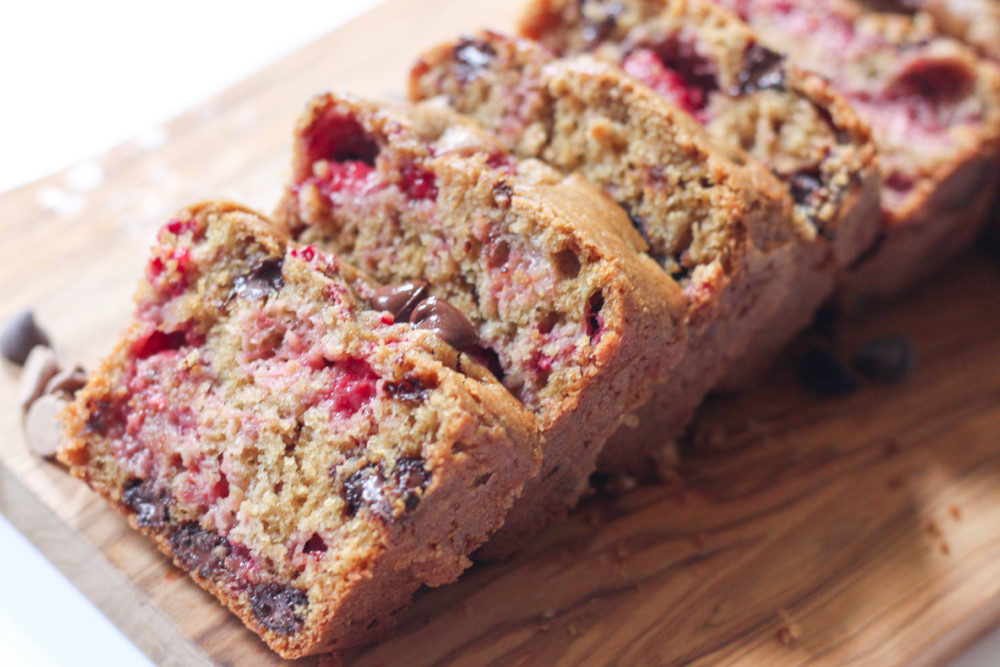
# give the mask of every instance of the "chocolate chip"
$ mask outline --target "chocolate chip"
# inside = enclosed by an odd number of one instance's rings
[[[588,300],[585,318],[585,328],[592,345],[596,345],[600,340],[603,329],[604,320],[600,314],[604,304],[604,297],[602,291],[597,291]]]
[[[362,507],[372,508],[377,512],[385,513],[383,508],[384,500],[383,490],[384,482],[378,469],[374,464],[368,464],[350,476],[344,483],[343,492],[346,503],[346,512],[348,516],[355,516]]]
[[[254,586],[249,597],[252,612],[257,621],[267,629],[279,635],[285,636],[293,634],[301,630],[304,623],[303,614],[308,604],[308,596],[304,591],[287,585],[275,582],[266,582]]]
[[[430,472],[425,469],[423,459],[412,457],[401,457],[396,464],[388,480],[379,465],[369,464],[350,476],[343,486],[348,516],[355,516],[359,510],[364,509],[371,514],[386,519],[392,517],[397,499],[402,500],[407,511],[413,510],[419,502],[421,490],[425,488],[431,477]]]
[[[170,492],[165,488],[157,486],[153,480],[141,480],[135,479],[128,482],[122,497],[122,501],[135,515],[136,523],[140,526],[158,529],[162,528],[169,523],[169,507],[174,503],[174,499]]]
[[[230,547],[228,540],[218,534],[203,528],[195,522],[186,522],[170,535],[170,541],[175,557],[181,567],[188,571],[195,572],[205,578],[212,578],[217,576],[225,571],[224,559],[229,555]]]
[[[61,394],[70,399],[74,394],[85,386],[87,382],[87,375],[82,366],[76,365],[75,367],[62,370],[52,377],[43,390],[47,394]]]
[[[794,201],[799,204],[813,204],[810,200],[814,198],[815,193],[822,187],[818,168],[810,168],[793,173],[785,177],[789,183],[792,196]]]
[[[871,341],[862,346],[854,357],[855,365],[860,372],[870,379],[878,382],[891,383],[900,381],[910,373],[914,364],[914,356],[912,346],[908,339],[900,337],[888,337]]]
[[[0,352],[6,359],[19,366],[23,365],[32,349],[38,345],[50,345],[49,337],[35,322],[34,315],[31,310],[24,310],[16,315],[4,328],[0,336]]]
[[[62,438],[62,429],[61,424],[56,418],[69,402],[60,396],[45,395],[33,402],[27,414],[25,424],[25,432],[27,441],[33,452],[44,457],[54,457]]]
[[[419,504],[421,491],[427,486],[431,476],[424,466],[424,462],[422,458],[404,457],[397,461],[393,476],[395,484],[395,489],[403,499],[407,511],[412,511]]]
[[[262,299],[282,288],[284,284],[282,272],[283,258],[269,258],[260,261],[253,266],[249,272],[234,279],[232,288],[229,295],[229,300],[240,297],[250,300],[257,300]]]
[[[23,368],[18,391],[18,400],[23,412],[27,411],[30,407],[45,391],[47,383],[60,372],[54,351],[46,345],[40,345],[34,347],[29,354]]]
[[[843,396],[853,393],[858,390],[859,386],[858,380],[846,366],[840,362],[832,352],[824,348],[815,347],[808,350],[801,360],[799,371],[800,380],[804,388],[816,394],[827,396]]]
[[[470,81],[477,77],[496,55],[496,51],[490,43],[484,40],[466,38],[454,47],[453,54],[457,62],[456,71],[456,76],[459,81],[464,82]]]
[[[385,384],[385,391],[392,398],[399,401],[420,403],[426,401],[429,395],[429,390],[419,377],[411,374],[407,374],[398,382]]]
[[[446,301],[433,296],[420,302],[414,310],[410,318],[410,322],[415,328],[432,331],[441,337],[444,341],[457,348],[469,347],[478,344],[478,334],[476,330],[466,317],[456,308]]]
[[[374,309],[391,313],[397,321],[407,321],[417,304],[426,298],[428,293],[428,284],[423,281],[413,281],[397,285],[390,285],[381,287],[376,290],[371,302]]]
[[[580,3],[584,21],[581,35],[588,46],[594,46],[611,35],[617,26],[617,18],[625,11],[621,2],[617,0],[584,0]]]
[[[734,96],[751,94],[755,92],[767,89],[785,90],[785,74],[783,66],[784,56],[754,43],[748,49],[744,57],[744,66],[737,76],[738,83],[729,93]]]

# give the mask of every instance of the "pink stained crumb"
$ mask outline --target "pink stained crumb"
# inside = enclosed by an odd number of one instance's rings
[[[333,205],[337,205],[344,198],[354,196],[364,195],[375,190],[380,186],[374,167],[359,161],[347,161],[345,162],[320,162],[314,170],[314,176],[304,181],[303,185],[314,184],[321,195]]]
[[[420,200],[431,200],[436,199],[438,192],[435,175],[431,172],[422,169],[414,165],[405,165],[401,170],[401,188],[406,195],[411,199]]]
[[[697,117],[707,104],[708,94],[706,90],[690,85],[680,73],[668,67],[660,56],[652,49],[638,49],[627,56],[622,65],[625,72],[642,82],[686,112]]]
[[[346,420],[365,409],[375,397],[379,378],[367,362],[360,359],[348,359],[343,361],[333,362],[328,369],[332,376],[319,396],[318,404],[328,404],[332,417],[336,420]]]
[[[185,247],[156,247],[154,251],[154,255],[147,264],[145,277],[149,284],[168,298],[175,296],[181,292],[187,284],[188,275],[192,267],[192,261],[189,248]]]

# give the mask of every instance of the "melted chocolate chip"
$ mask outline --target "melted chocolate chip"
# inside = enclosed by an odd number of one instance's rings
[[[744,57],[744,68],[738,73],[738,83],[729,93],[734,96],[751,94],[758,91],[768,89],[785,90],[785,74],[783,66],[784,56],[759,45],[755,43],[749,47]]]
[[[349,477],[344,484],[344,495],[347,507],[347,514],[354,517],[360,509],[385,520],[391,518],[396,501],[402,498],[406,511],[412,511],[419,503],[421,490],[425,488],[430,480],[431,474],[425,469],[423,459],[412,457],[403,457],[398,460],[388,480],[379,465],[369,464]]]
[[[4,328],[0,334],[0,353],[9,361],[19,366],[23,365],[32,349],[39,345],[50,345],[49,336],[37,325],[32,310],[24,310],[17,314]]]
[[[595,345],[599,342],[603,328],[603,319],[600,314],[604,304],[604,297],[602,292],[598,291],[591,296],[587,303],[586,318],[586,332],[592,344]]]
[[[346,503],[346,512],[348,516],[354,516],[363,507],[379,507],[383,501],[382,490],[384,483],[378,470],[374,464],[369,464],[351,475],[344,483],[343,492]]]
[[[900,381],[910,373],[914,364],[914,357],[912,345],[908,339],[899,337],[889,337],[871,341],[862,346],[855,356],[855,365],[860,372],[870,379],[878,382],[891,383]]]
[[[158,529],[167,525],[169,521],[169,508],[174,504],[174,498],[166,488],[158,487],[153,480],[144,480],[134,479],[127,483],[122,499],[123,503],[135,513],[136,523],[140,526]]]
[[[287,585],[275,582],[266,582],[254,586],[249,596],[252,612],[256,620],[267,629],[279,635],[285,636],[293,634],[301,630],[304,624],[303,613],[308,604],[308,596],[304,591]]]
[[[205,529],[195,522],[186,522],[170,535],[170,542],[174,555],[181,567],[188,571],[195,572],[205,578],[212,578],[217,576],[225,571],[224,559],[230,554],[231,545],[225,538],[218,534]]]
[[[817,203],[812,201],[815,197],[817,192],[822,188],[822,184],[818,167],[813,167],[796,172],[787,176],[786,179],[789,183],[791,194],[796,203],[802,205],[814,205]]]
[[[411,374],[407,374],[398,383],[385,383],[385,391],[393,399],[405,402],[421,403],[428,399],[430,389],[419,378]]]
[[[427,330],[434,332],[453,347],[460,348],[472,346],[478,344],[478,334],[476,330],[466,317],[456,308],[447,302],[436,297],[430,297],[417,305],[410,318],[410,322],[415,328]]]
[[[593,46],[611,36],[617,26],[617,18],[625,11],[622,3],[617,0],[580,0],[581,13],[583,14],[584,22],[581,34],[588,46]]]
[[[419,504],[421,491],[425,488],[430,480],[430,472],[425,469],[423,459],[410,457],[405,457],[398,460],[393,475],[396,489],[404,500],[406,511],[412,511]]]
[[[423,281],[413,281],[397,285],[390,285],[381,287],[376,290],[371,302],[374,309],[391,313],[397,321],[404,321],[408,320],[416,306],[428,296],[428,284]]]
[[[830,351],[824,348],[815,347],[808,350],[802,358],[799,370],[799,376],[803,387],[814,393],[825,396],[843,396],[853,393],[858,390],[859,386],[858,380],[848,368]]]
[[[235,279],[229,295],[229,300],[240,297],[250,300],[257,300],[262,299],[282,288],[284,284],[282,272],[283,258],[270,258],[261,261],[254,265],[249,272]]]
[[[470,81],[477,77],[497,54],[493,46],[485,40],[466,38],[454,47],[453,54],[457,62],[456,75],[459,81],[466,82]]]

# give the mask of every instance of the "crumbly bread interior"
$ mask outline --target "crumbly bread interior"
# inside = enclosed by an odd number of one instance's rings
[[[293,248],[254,214],[230,205],[208,204],[188,210],[162,229],[138,294],[136,320],[66,414],[68,440],[59,457],[116,506],[280,652],[292,656],[348,645],[383,630],[419,584],[448,582],[470,563],[466,557],[500,523],[505,510],[538,462],[535,422],[482,367],[443,344],[434,334],[400,322],[368,305],[376,285],[335,257],[308,247]],[[476,505],[460,519],[456,507],[472,500]]]
[[[775,179],[757,164],[742,164],[744,153],[716,145],[690,117],[675,110],[651,91],[604,63],[584,57],[553,63],[551,54],[528,42],[486,33],[427,53],[411,74],[411,97],[422,99],[443,95],[459,112],[468,114],[493,131],[522,157],[536,157],[565,172],[578,172],[610,194],[625,210],[650,247],[649,253],[685,285],[698,268],[730,263],[752,236],[752,242],[765,249],[787,242],[795,232],[791,225],[790,199]],[[806,237],[814,233],[805,222],[799,232]],[[471,59],[478,65],[473,70],[463,61]],[[469,56],[471,48],[483,56]]]
[[[607,267],[596,246],[586,248],[569,227],[550,224],[554,214],[539,216],[538,203],[545,188],[558,188],[562,175],[536,162],[517,163],[493,137],[433,105],[404,112],[350,100],[330,97],[317,100],[300,129],[298,183],[290,189],[278,213],[299,240],[330,248],[385,282],[400,282],[421,276],[430,283],[431,289],[464,312],[479,332],[480,345],[469,352],[480,357],[527,407],[557,411],[586,381],[607,326],[621,318],[602,290]],[[316,137],[340,137],[338,145],[366,145],[363,168],[341,149],[316,148]],[[324,174],[360,168],[365,173],[363,184],[336,182],[332,190],[323,183]],[[646,244],[626,224],[618,226],[616,244],[630,250],[642,250]],[[389,133],[394,124],[407,123],[406,132]]]
[[[972,155],[996,154],[1000,140],[1000,73],[994,65],[980,60],[971,49],[936,33],[926,17],[882,14],[870,11],[861,3],[838,0],[811,0],[805,2],[778,0],[713,0],[743,17],[757,32],[764,43],[776,50],[788,54],[793,61],[824,76],[844,95],[862,119],[870,125],[880,156],[883,177],[882,202],[889,224],[910,219],[948,176]],[[988,179],[987,173],[965,193],[970,199]]]

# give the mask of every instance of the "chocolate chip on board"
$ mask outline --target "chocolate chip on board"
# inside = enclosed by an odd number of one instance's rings
[[[48,337],[35,321],[33,311],[29,310],[23,310],[10,320],[0,333],[0,354],[16,365],[21,366],[25,363],[30,352],[36,345],[51,345]]]
[[[49,394],[63,394],[68,398],[72,396],[86,385],[87,381],[87,375],[82,366],[77,365],[71,368],[66,368],[54,375],[44,387],[44,393]]]
[[[43,395],[33,403],[28,411],[25,422],[25,432],[27,441],[32,451],[40,456],[49,458],[54,456],[61,441],[62,433],[61,423],[55,418],[67,406],[68,400],[62,396],[50,395]]]
[[[815,347],[808,350],[801,359],[799,374],[800,380],[804,388],[816,394],[835,397],[848,395],[858,390],[859,382],[848,367],[841,363],[839,359],[829,350],[819,347]]]
[[[891,383],[900,381],[911,372],[914,362],[914,355],[911,343],[908,339],[901,337],[887,337],[870,341],[864,345],[857,351],[854,361],[857,368],[863,375],[876,382]]]
[[[19,384],[18,395],[18,401],[23,411],[27,411],[35,401],[45,393],[46,387],[52,378],[59,374],[58,362],[54,351],[46,345],[38,345],[31,350],[24,365]]]
[[[415,328],[429,330],[437,334],[446,342],[456,348],[462,348],[478,344],[478,335],[476,330],[466,317],[456,308],[447,302],[436,297],[430,297],[418,304],[410,318],[410,322]]]
[[[391,313],[397,321],[407,321],[416,306],[428,296],[428,284],[423,281],[413,281],[396,285],[389,285],[381,287],[376,290],[372,299],[372,305],[374,309]]]

